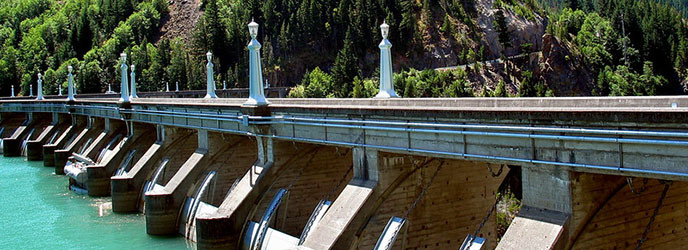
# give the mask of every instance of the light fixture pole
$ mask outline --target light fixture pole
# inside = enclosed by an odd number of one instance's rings
[[[42,92],[42,75],[43,74],[39,73],[36,75],[38,76],[37,87],[38,88],[37,92],[37,96],[36,100],[43,100],[44,98]]]
[[[215,92],[215,85],[213,69],[214,65],[212,62],[212,53],[208,51],[206,55],[208,62],[206,66],[207,70],[207,93],[204,98],[218,98],[218,97]]]
[[[120,54],[121,64],[120,68],[121,72],[121,87],[119,103],[125,104],[130,102],[129,95],[128,86],[129,84],[127,71],[128,69],[126,62],[127,57],[126,53],[122,53]]]
[[[253,21],[247,25],[248,26],[251,39],[250,43],[248,44],[249,54],[249,99],[242,105],[249,106],[265,106],[270,104],[265,98],[262,84],[263,82],[262,68],[261,64],[260,53],[261,44],[256,39],[259,25]]]
[[[135,65],[132,64],[130,68],[131,68],[131,74],[130,72],[131,82],[131,92],[130,97],[133,98],[138,98],[136,91],[136,88]]]
[[[379,44],[380,52],[380,87],[379,92],[374,98],[395,98],[399,96],[394,92],[393,80],[393,75],[391,55],[391,49],[392,45],[387,39],[389,32],[389,25],[384,22],[380,26],[383,39]]]
[[[75,100],[74,96],[75,94],[73,80],[73,73],[72,75],[73,68],[72,66],[68,66],[68,92],[67,101],[72,102]]]

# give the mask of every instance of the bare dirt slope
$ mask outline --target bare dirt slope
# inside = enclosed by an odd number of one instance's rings
[[[155,43],[164,39],[172,39],[179,37],[188,44],[190,43],[193,36],[193,32],[203,13],[200,9],[200,0],[168,0],[169,6],[169,15],[163,18],[163,23],[157,36],[156,35]]]

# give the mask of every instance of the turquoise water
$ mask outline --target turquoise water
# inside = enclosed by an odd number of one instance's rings
[[[195,248],[182,237],[152,237],[145,233],[145,217],[141,214],[114,214],[111,209],[111,198],[94,198],[75,194],[67,190],[68,177],[53,175],[54,168],[43,166],[42,162],[27,162],[24,157],[0,157],[0,249],[190,249]]]

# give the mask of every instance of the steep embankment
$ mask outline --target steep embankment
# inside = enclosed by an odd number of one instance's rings
[[[533,10],[524,6],[524,3],[517,2],[513,5],[505,5],[501,8],[495,8],[495,0],[477,0],[476,5],[478,11],[477,22],[480,29],[483,35],[480,41],[481,45],[488,48],[488,58],[498,58],[504,49],[498,38],[499,34],[495,27],[495,15],[498,10],[503,10],[508,28],[511,46],[506,48],[505,55],[510,56],[525,52],[524,50],[537,51],[541,50],[542,46],[542,37],[544,34],[547,21],[545,17],[541,15],[539,11]],[[521,48],[526,44],[531,44],[529,48]]]
[[[504,4],[497,6],[494,0],[465,1],[469,5],[464,7],[466,16],[462,19],[449,15],[449,11],[445,11],[441,4],[431,12],[433,17],[429,20],[421,12],[421,20],[418,25],[422,39],[422,51],[420,55],[412,55],[406,60],[407,51],[394,51],[401,57],[398,65],[420,69],[445,67],[471,63],[477,61],[496,59],[500,57],[503,53],[509,57],[520,53],[540,50],[547,20],[540,13],[536,6],[528,6],[524,3],[516,1],[511,5]],[[495,16],[498,10],[502,10],[506,19],[510,41],[510,45],[505,51],[498,38],[499,34],[496,27]],[[445,24],[448,20],[450,25]]]
[[[541,80],[545,84],[554,91],[555,96],[574,96],[591,95],[593,87],[593,78],[589,69],[584,66],[582,58],[571,53],[571,46],[568,44],[563,44],[552,35],[547,34],[542,37],[543,44],[542,55],[539,59],[538,64],[534,72]]]
[[[157,44],[160,40],[166,39],[170,40],[179,37],[188,44],[190,43],[193,35],[193,31],[195,28],[203,13],[200,9],[200,0],[169,0],[169,14],[161,19],[161,26],[154,42]]]

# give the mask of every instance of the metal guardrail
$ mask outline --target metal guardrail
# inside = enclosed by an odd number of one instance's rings
[[[171,90],[173,91],[154,91],[136,92],[140,99],[141,98],[201,98],[205,96],[208,90],[181,90],[177,91]],[[216,94],[220,97],[238,97],[245,98],[249,96],[249,88],[229,88],[227,89],[217,89]],[[290,87],[270,87],[264,89],[266,96],[284,98],[292,88]],[[85,94],[76,94],[74,99],[107,98],[120,98],[120,93],[87,93]],[[37,97],[24,96],[10,97],[4,96],[6,97],[0,97],[0,101],[15,100],[35,100]],[[66,100],[67,95],[44,95],[45,99],[50,101],[53,100]]]
[[[147,105],[143,108],[122,109],[113,105],[106,105],[99,103],[94,105],[54,103],[3,103],[0,108],[4,112],[49,112],[70,113],[70,109],[79,114],[122,119],[122,114],[132,114],[132,121],[182,127],[243,135],[348,147],[363,147],[396,152],[405,152],[417,154],[429,154],[469,159],[531,164],[543,164],[577,168],[611,171],[622,173],[636,173],[673,176],[688,179],[688,173],[623,167],[622,165],[616,166],[587,164],[490,155],[475,154],[460,152],[414,148],[410,144],[406,147],[381,145],[309,138],[307,137],[256,133],[243,126],[256,125],[284,125],[355,129],[366,131],[404,132],[410,137],[410,133],[421,133],[460,136],[481,136],[562,141],[644,145],[688,147],[688,132],[672,131],[653,131],[608,129],[542,127],[490,124],[464,124],[390,121],[380,120],[345,119],[329,119],[312,117],[274,116],[261,117],[240,115],[240,112],[222,115],[219,110],[213,109],[216,113],[206,112],[201,108],[190,111],[186,108],[182,111],[166,110],[154,110],[155,105]],[[228,122],[236,125],[236,129],[220,126],[219,122]],[[173,118],[185,118],[184,122],[175,122]],[[148,120],[133,115],[148,115]],[[198,121],[189,124],[189,119]],[[213,127],[207,121],[213,121]],[[623,154],[621,147],[618,154]]]

